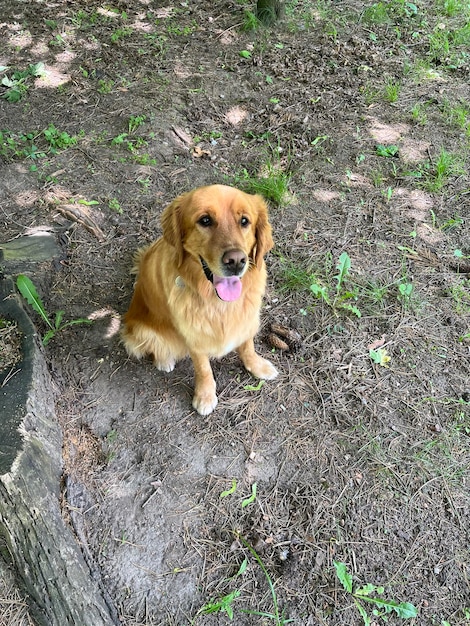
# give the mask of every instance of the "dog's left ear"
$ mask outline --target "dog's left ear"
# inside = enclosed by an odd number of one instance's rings
[[[264,257],[269,250],[271,250],[274,244],[272,236],[272,229],[268,217],[268,208],[266,203],[262,197],[258,195],[254,196],[254,201],[258,214],[258,219],[256,225],[255,235],[256,237],[256,246],[254,258],[255,262],[258,267],[260,266]]]
[[[185,193],[172,201],[170,205],[166,207],[161,217],[162,230],[164,239],[175,248],[177,255],[177,266],[180,267],[183,261],[184,252],[183,243],[182,221],[181,208],[185,198]]]

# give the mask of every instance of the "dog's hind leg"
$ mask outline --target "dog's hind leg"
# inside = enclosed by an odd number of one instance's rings
[[[176,361],[184,357],[186,352],[183,346],[179,345],[179,342],[174,342],[167,340],[145,324],[133,324],[132,329],[125,328],[122,334],[122,339],[127,351],[130,355],[140,359],[146,355],[151,355],[155,366],[159,371],[170,372],[174,369]]]

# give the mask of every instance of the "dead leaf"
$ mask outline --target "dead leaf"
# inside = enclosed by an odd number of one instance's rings
[[[195,158],[211,157],[211,152],[208,150],[203,149],[199,146],[195,146],[191,155]]]
[[[375,350],[380,347],[384,345],[386,336],[383,334],[380,339],[377,339],[367,346],[367,348],[370,352],[370,350]]]

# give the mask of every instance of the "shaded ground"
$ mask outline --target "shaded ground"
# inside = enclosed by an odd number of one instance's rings
[[[53,229],[64,254],[36,284],[49,311],[65,310],[65,319],[92,316],[94,324],[69,327],[50,342],[45,351],[57,388],[57,409],[64,432],[64,510],[95,576],[100,577],[123,625],[188,624],[208,601],[241,591],[233,603],[234,624],[276,623],[241,611],[275,611],[266,576],[244,541],[255,549],[275,586],[279,608],[295,623],[306,625],[356,625],[364,621],[336,578],[333,561],[346,563],[356,586],[368,583],[385,586],[384,597],[414,603],[419,616],[407,622],[424,626],[470,623],[469,552],[470,321],[468,148],[470,133],[469,60],[463,9],[455,19],[445,5],[324,3],[289,2],[283,22],[271,30],[242,31],[246,5],[241,2],[151,3],[132,1],[109,5],[74,1],[66,3],[7,2],[2,12],[0,65],[10,67],[0,77],[44,62],[46,75],[16,80],[20,101],[0,100],[1,157],[0,206],[3,242],[38,227]],[[276,246],[268,261],[270,279],[258,348],[275,362],[281,378],[258,389],[233,355],[214,364],[220,402],[214,414],[204,419],[191,410],[192,370],[184,361],[169,375],[128,359],[118,339],[119,315],[125,312],[132,292],[131,261],[136,248],[158,237],[160,212],[175,195],[201,184],[222,182],[246,186],[266,179],[289,178],[289,193],[270,207]],[[297,350],[275,350],[268,339],[273,322],[295,329],[303,338]],[[336,294],[338,258],[347,251],[351,270]],[[227,624],[226,613],[198,616],[197,624]],[[437,48],[441,33],[449,33],[450,48]],[[256,500],[244,504],[256,482]],[[247,570],[234,577],[246,557]],[[312,283],[324,297],[314,298]],[[389,625],[403,622],[392,614]]]

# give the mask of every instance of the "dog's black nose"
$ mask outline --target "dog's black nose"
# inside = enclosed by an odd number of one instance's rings
[[[232,249],[225,252],[222,258],[222,263],[225,270],[225,275],[237,275],[241,274],[244,269],[247,262],[247,258],[244,252],[240,250],[236,249]]]

